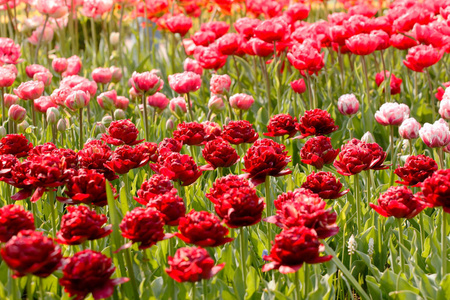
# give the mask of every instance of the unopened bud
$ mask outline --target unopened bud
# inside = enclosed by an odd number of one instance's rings
[[[173,120],[169,118],[166,123],[166,130],[171,131],[174,129],[174,124]]]
[[[0,126],[0,138],[2,138],[6,136],[7,134],[6,130],[4,126]]]
[[[19,132],[21,133],[25,133],[26,130],[29,126],[29,124],[26,120],[24,121],[19,124],[18,125],[17,127]]]
[[[121,109],[116,109],[114,112],[114,118],[117,120],[122,120],[126,118],[126,116],[125,112]]]
[[[19,123],[25,120],[26,116],[26,112],[25,108],[21,107],[20,105],[14,104],[9,108],[8,115],[8,117],[13,121],[17,123]]]
[[[62,132],[66,131],[67,127],[67,124],[65,119],[60,119],[57,124],[57,130],[61,132]]]
[[[368,143],[375,143],[375,139],[373,135],[368,131],[369,132],[367,132],[362,136],[361,141]]]
[[[106,133],[106,129],[105,125],[101,122],[97,122],[95,125],[95,132],[94,130],[95,135],[97,135],[101,134]]]
[[[101,122],[102,122],[105,127],[108,128],[112,121],[112,117],[108,115],[103,117]]]
[[[59,118],[60,118],[60,114],[58,109],[54,107],[50,107],[46,112],[46,118],[48,123],[51,124],[56,124]]]

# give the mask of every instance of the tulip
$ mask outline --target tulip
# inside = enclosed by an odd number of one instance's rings
[[[20,123],[25,120],[26,116],[26,112],[25,108],[21,107],[20,105],[14,104],[9,108],[8,115],[9,118],[16,123]]]
[[[357,113],[359,109],[359,102],[357,98],[356,98],[354,94],[346,94],[341,96],[340,96],[338,100],[338,109],[341,114],[346,115],[353,115]]]
[[[410,140],[411,139],[415,139],[419,137],[419,131],[422,125],[413,118],[407,118],[409,119],[405,119],[399,127],[399,133],[402,138]]]
[[[112,79],[112,72],[110,68],[97,68],[92,71],[92,78],[96,83],[100,83],[105,85],[109,83]]]
[[[208,108],[212,111],[217,112],[222,111],[225,107],[225,105],[221,97],[220,96],[212,95],[209,101],[208,102]]]

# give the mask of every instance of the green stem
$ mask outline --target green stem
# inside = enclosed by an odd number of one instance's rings
[[[267,104],[268,115],[270,119],[270,117],[272,113],[270,95],[270,87],[269,76],[268,74],[266,65],[262,57],[260,57],[260,62],[263,75],[265,83],[266,88]]]
[[[357,214],[357,230],[358,234],[361,234],[361,215],[360,200],[359,181],[359,174],[355,174],[354,181],[355,203]]]
[[[238,86],[238,93],[242,93],[241,92],[243,88],[242,89],[242,84],[240,80],[240,73],[236,58],[235,59],[235,55],[232,55],[232,58],[234,62],[234,66],[236,71]]]
[[[207,280],[203,280],[202,284],[203,288],[203,294],[202,296],[203,300],[207,300],[208,298],[208,291]]]
[[[194,118],[192,110],[192,106],[191,102],[190,93],[188,93],[186,94],[187,98],[187,109],[189,112],[190,117],[192,122],[194,122]]]
[[[267,209],[267,217],[271,216],[273,215],[273,211],[271,198],[270,191],[270,176],[266,176],[265,183],[265,193]],[[267,228],[268,232],[266,233],[268,234],[269,246],[272,239],[272,233],[270,225],[271,224],[267,222]]]
[[[80,150],[83,149],[84,144],[83,139],[84,138],[83,133],[83,110],[81,109],[79,109],[79,142],[79,148]]]
[[[97,35],[96,31],[94,18],[90,18],[91,29],[92,33],[93,42],[92,46],[93,56],[93,62],[95,66],[97,63]]]
[[[303,297],[305,300],[308,294],[309,284],[309,265],[305,264],[304,263],[303,269],[304,267],[304,280],[305,280],[303,292]]]
[[[429,103],[430,101],[432,108],[432,114],[433,120],[436,120],[436,113],[435,100],[433,94],[433,88],[431,78],[429,71],[429,69],[425,69],[425,72],[427,80],[430,93]]]
[[[196,282],[192,282],[191,292],[192,294],[191,299],[194,300],[196,299]]]
[[[401,272],[404,273],[405,273],[405,262],[404,260],[402,246],[403,248],[403,236],[402,221],[404,221],[400,218],[397,218],[398,227],[399,241],[399,250],[401,266]]]
[[[247,272],[247,267],[246,263],[247,259],[247,252],[246,254],[247,246],[245,236],[244,227],[241,227],[240,230],[240,247],[241,265],[243,277],[243,283],[245,288],[246,284]]]
[[[146,102],[145,91],[142,95],[142,102],[144,114],[143,117],[145,132],[145,137],[146,141],[150,141],[150,135],[148,125],[148,119],[147,104]]]
[[[43,286],[43,280],[40,276],[39,279],[39,286],[40,296],[41,298],[39,299],[44,300],[45,298],[45,296]]]
[[[447,272],[447,262],[448,264],[447,255],[447,213],[443,210],[441,210],[442,218],[442,223],[441,228],[442,226],[441,239],[441,245],[442,249],[441,254],[441,262],[442,266],[441,275],[441,279],[442,279],[446,276]]]
[[[27,298],[29,300],[33,300],[34,298],[32,290],[32,276],[33,275],[29,274],[27,276],[27,282],[26,286]]]
[[[4,89],[3,86],[0,90],[0,99],[2,107],[2,116],[1,121],[2,119],[2,124],[1,124],[3,127],[3,124],[6,119],[5,115],[6,109],[5,111],[4,95]]]
[[[439,160],[439,163],[440,169],[445,169],[445,165],[444,158],[443,149],[444,148],[440,147],[438,148],[437,149],[438,156]]]
[[[307,86],[309,101],[309,108],[310,110],[314,109],[314,103],[311,89],[311,83],[310,76],[308,72],[305,72],[307,81]]]
[[[35,63],[36,65],[39,52],[40,47],[42,40],[46,27],[47,24],[49,19],[49,15],[47,14],[45,19],[41,34],[40,34],[37,46],[36,47],[34,61],[34,65]]]
[[[326,252],[329,254],[333,256],[332,260],[341,271],[350,283],[356,290],[361,298],[361,299],[365,300],[369,300],[371,299],[364,290],[358,282],[352,275],[342,262],[338,259],[336,254],[324,240],[322,240],[323,245],[324,244]]]
[[[127,266],[128,271],[128,275],[132,286],[135,299],[139,299],[138,287],[135,276],[134,271],[133,263],[131,259],[130,247],[125,251],[125,258]]]
[[[301,292],[300,285],[299,272],[301,271],[297,271],[296,273],[295,271],[294,285],[295,283],[295,299],[299,300],[300,298],[301,300]],[[306,283],[306,278],[305,281]]]
[[[56,219],[55,202],[55,191],[51,190],[49,191],[48,192],[48,197],[51,210],[51,220],[52,224],[53,238],[56,238],[57,227],[56,223]]]
[[[364,103],[367,103],[365,104],[370,105],[370,90],[368,77],[368,73],[366,63],[365,56],[361,56],[361,60],[363,69],[363,71],[365,78],[366,96],[366,102],[362,101],[362,108],[363,120],[364,118],[364,114],[365,112],[364,107]],[[365,124],[363,122],[363,131],[366,132]]]

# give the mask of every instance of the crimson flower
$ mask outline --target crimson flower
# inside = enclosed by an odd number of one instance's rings
[[[311,135],[327,135],[337,130],[339,127],[335,124],[333,119],[328,112],[320,109],[315,109],[304,112],[306,113],[300,118],[297,129],[300,131],[301,135],[299,138],[304,138]]]
[[[438,207],[442,206],[446,213],[450,213],[450,169],[446,169],[444,170],[439,170],[435,172],[421,183],[421,187],[423,199],[426,205],[430,207]]]
[[[0,208],[0,242],[5,243],[9,241],[13,236],[17,235],[20,231],[25,230],[35,230],[34,219],[33,214],[30,212],[25,210],[22,206],[18,205],[8,205]]]
[[[131,145],[136,145],[144,140],[137,140],[139,132],[134,124],[129,120],[126,119],[124,120],[113,121],[110,125],[107,130],[108,130],[109,135],[103,133],[102,140],[109,144],[117,146],[124,145],[124,144]]]
[[[134,149],[135,149],[136,152],[141,152],[143,156],[146,160],[147,156],[151,162],[156,162],[158,158],[158,155],[157,150],[158,146],[156,143],[150,142],[143,142],[143,143],[136,145]]]
[[[293,227],[283,231],[275,237],[275,241],[269,255],[262,258],[271,262],[263,266],[262,271],[265,272],[274,269],[278,269],[282,274],[293,273],[298,271],[302,267],[303,263],[313,264],[326,262],[332,259],[332,255],[324,256],[320,256],[320,253],[324,251],[324,247],[320,242],[315,230],[305,227]]]
[[[159,174],[166,176],[172,180],[181,182],[182,186],[186,186],[193,183],[201,176],[202,172],[198,167],[193,158],[188,155],[183,155],[179,153],[174,152],[167,155],[163,160],[163,161],[156,164],[150,164],[153,171]]]
[[[130,239],[134,243],[140,242],[139,249],[146,249],[156,244],[157,242],[171,237],[173,235],[164,234],[164,222],[162,214],[155,208],[150,207],[146,208],[137,207],[131,211],[127,212],[120,224],[120,228],[123,237]]]
[[[20,164],[20,162],[15,156],[8,154],[4,154],[6,155],[0,155],[0,181],[5,181],[11,178],[12,177],[12,173],[11,172],[14,167],[19,164]]]
[[[7,265],[14,271],[13,278],[17,278],[29,275],[34,275],[43,278],[47,277],[60,267],[62,257],[60,247],[54,243],[52,239],[43,235],[43,233],[31,230],[23,230],[16,235],[12,237],[2,248],[0,252],[2,258]]]
[[[136,148],[126,145],[119,147],[114,151],[109,160],[105,163],[105,167],[116,173],[121,174],[126,174],[132,169],[139,168],[149,163],[150,157],[140,149],[136,147]]]
[[[205,195],[209,200],[215,204],[219,201],[223,194],[227,193],[229,189],[236,188],[246,187],[250,187],[249,181],[237,175],[230,174],[224,177],[219,178],[214,182],[212,187],[209,192]]]
[[[177,129],[173,133],[173,138],[182,142],[187,145],[199,145],[203,143],[207,137],[207,134],[204,127],[202,123],[193,122],[187,123],[183,122],[183,123],[178,124]]]
[[[437,63],[442,57],[444,51],[439,51],[434,48],[430,45],[419,45],[413,47],[409,49],[406,58],[403,62],[407,67],[413,71],[418,72],[423,72],[423,70]]]
[[[227,125],[223,127],[222,138],[232,144],[238,145],[244,143],[252,143],[257,140],[259,136],[253,128],[253,125],[249,122],[245,120],[241,120],[239,121],[230,121]]]
[[[240,157],[238,155],[235,149],[226,141],[219,138],[214,140],[207,142],[202,152],[204,158],[208,164],[201,167],[201,170],[213,170],[220,167],[226,168],[236,164]]]
[[[183,199],[177,195],[176,189],[172,189],[172,190],[163,194],[159,194],[149,200],[146,207],[152,207],[157,209],[161,214],[164,221],[166,225],[173,226],[177,226],[180,220],[186,213],[186,208]]]
[[[0,140],[0,155],[10,154],[15,156],[18,158],[28,156],[28,152],[34,147],[27,139],[24,135],[20,134],[8,134]]]
[[[410,219],[414,217],[422,211],[426,206],[421,201],[420,197],[413,194],[411,190],[406,187],[402,186],[391,186],[385,193],[381,194],[378,200],[378,206],[372,203],[368,203],[376,212],[385,217],[405,218]]]
[[[185,217],[181,218],[178,227],[179,233],[174,234],[186,243],[204,247],[216,247],[232,241],[234,238],[225,237],[228,235],[229,231],[221,222],[219,218],[213,214],[206,211],[198,211],[191,210]]]
[[[325,53],[321,53],[315,48],[306,42],[302,44],[295,44],[287,55],[287,57],[292,66],[294,66],[297,70],[302,71],[307,71],[312,74],[317,72],[321,70],[324,66],[324,62],[323,58]]]
[[[174,16],[173,16],[167,19],[166,21],[166,25],[169,30],[173,33],[179,33],[181,37],[185,36],[192,26],[192,19],[182,14]]]
[[[299,227],[307,227],[315,230],[319,239],[327,238],[335,235],[339,232],[339,228],[336,223],[337,214],[329,209],[325,209],[327,203],[317,195],[297,194],[295,198],[290,201],[286,201],[282,203],[280,209],[277,210],[276,215],[268,217],[264,221],[275,224],[280,227],[284,228]]]
[[[225,223],[229,228],[237,228],[245,226],[250,226],[260,222],[265,205],[264,199],[258,197],[254,188],[246,187],[242,187],[238,188],[231,188],[220,197],[214,206],[217,214]]]
[[[205,279],[209,279],[215,275],[225,267],[225,262],[214,267],[214,261],[205,249],[198,247],[184,247],[178,249],[173,257],[169,256],[168,259],[169,268],[165,270],[170,277],[178,282],[196,282]]]
[[[296,125],[297,127],[297,118],[291,116],[287,114],[279,114],[270,118],[269,124],[267,126],[267,133],[264,133],[265,136],[273,137],[277,136],[281,136],[288,135],[289,138],[293,137],[297,132]]]
[[[264,182],[267,176],[273,176],[277,177],[286,175],[292,173],[290,169],[283,170],[291,160],[289,155],[287,156],[288,151],[284,151],[286,146],[277,143],[270,139],[263,139],[255,142],[249,149],[244,157],[244,163],[245,169],[242,170],[247,173],[248,173],[246,177],[256,186]]]
[[[274,201],[274,206],[277,210],[281,210],[282,207],[285,202],[294,201],[298,198],[301,199],[306,196],[310,196],[313,197],[318,195],[308,189],[302,188],[298,188],[293,191],[288,191],[281,194]]]
[[[162,157],[173,152],[180,152],[182,148],[183,144],[182,141],[172,138],[165,138],[158,144],[157,151],[158,155]]]
[[[176,192],[170,179],[163,175],[157,174],[153,174],[150,178],[142,183],[141,188],[137,192],[137,197],[133,197],[139,203],[145,205],[152,199],[159,195],[174,191]]]
[[[107,221],[107,217],[103,214],[97,214],[95,210],[91,210],[86,206],[81,205],[79,206],[67,206],[68,213],[62,216],[61,221],[61,228],[57,235],[57,242],[61,244],[70,245],[79,245],[88,240],[94,240],[102,238],[112,233],[111,225],[104,226]]]
[[[104,166],[109,161],[113,153],[110,147],[105,144],[101,141],[97,140],[92,140],[94,141],[89,142],[84,145],[83,149],[78,152],[78,167],[86,169],[94,170],[102,174],[110,181],[112,181],[119,177],[112,171]]]
[[[329,137],[322,136],[318,136],[312,138],[308,140],[302,148],[300,152],[300,157],[302,158],[302,162],[306,164],[312,165],[318,169],[322,169],[325,164],[331,164],[335,159],[339,153],[339,149],[334,149],[332,146],[331,141]]]
[[[438,170],[438,166],[436,162],[431,158],[424,155],[419,155],[415,156],[409,156],[406,160],[404,167],[398,166],[394,171],[396,175],[400,177],[404,181],[396,181],[396,183],[411,186],[416,186],[432,175],[436,171]]]
[[[317,173],[313,172],[307,176],[306,181],[302,184],[301,188],[307,189],[316,194],[323,199],[336,199],[341,197],[348,193],[349,189],[341,191],[342,187],[342,183],[330,172],[319,172]]]
[[[379,40],[380,39],[375,36],[368,34],[364,33],[360,33],[360,34],[355,35],[346,40],[345,44],[352,53],[357,55],[361,55],[363,56],[368,55],[374,52],[377,48],[379,44]]]
[[[78,204],[83,203],[89,205],[100,206],[104,206],[107,204],[106,185],[106,179],[104,175],[93,170],[85,169],[80,169],[68,179],[64,192],[70,199],[62,198],[58,198],[58,201],[69,204]],[[115,188],[109,183],[113,193],[116,193]]]
[[[199,62],[200,66],[204,69],[213,69],[217,70],[223,67],[227,60],[227,55],[222,55],[218,48],[216,44],[212,44],[207,47],[199,46],[195,48],[194,53],[194,58]]]
[[[116,268],[112,264],[111,259],[99,252],[88,249],[77,253],[73,256],[68,258],[63,268],[63,276],[59,280],[59,284],[64,287],[64,292],[69,293],[69,297],[75,296],[74,300],[83,300],[90,292],[95,299],[102,299],[110,297],[114,291],[114,286],[127,282],[129,278],[120,278],[110,279]]]

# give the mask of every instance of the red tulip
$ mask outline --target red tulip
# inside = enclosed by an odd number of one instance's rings
[[[89,142],[84,145],[83,149],[78,152],[78,163],[80,168],[94,170],[102,174],[110,181],[111,181],[119,177],[115,175],[116,174],[104,166],[104,165],[110,158],[112,154],[111,148],[102,142],[102,141],[94,140]]]
[[[301,134],[300,138],[304,138],[311,135],[327,135],[337,130],[339,128],[335,124],[333,119],[328,112],[320,109],[314,109],[305,112],[304,116],[301,117],[298,124],[297,129]]]
[[[212,44],[208,47],[204,47],[200,46],[196,48],[193,55],[203,69],[212,69],[217,70],[223,67],[227,60],[227,56],[221,54],[216,44]]]
[[[184,155],[174,152],[166,155],[161,161],[156,164],[152,164],[150,165],[153,171],[159,174],[165,175],[172,180],[176,181],[180,181],[181,185],[185,186],[189,185],[193,183],[201,176],[202,172],[197,166],[193,158],[187,155]]]
[[[256,37],[262,40],[267,43],[271,43],[283,40],[289,34],[287,25],[285,21],[281,19],[270,19],[262,22],[254,29],[254,33]]]
[[[429,177],[422,182],[420,186],[421,187],[423,200],[425,205],[431,207],[443,207],[444,212],[450,213],[450,188],[449,190],[450,182],[450,169],[445,169],[443,170],[439,170],[435,172]]]
[[[288,139],[292,137],[297,133],[296,125],[297,127],[297,118],[291,116],[287,114],[279,114],[270,118],[269,123],[267,126],[267,133],[264,133],[265,136],[273,137],[277,136],[281,136],[288,135]]]
[[[20,98],[24,100],[33,100],[38,98],[43,95],[44,89],[45,87],[43,82],[39,81],[28,81],[26,82],[22,82],[19,86],[19,87],[14,89],[14,93]]]
[[[372,36],[368,34],[362,33],[353,36],[346,40],[346,45],[350,51],[354,54],[363,56],[368,55],[374,52],[377,48],[379,44],[379,39]]]
[[[126,174],[132,169],[140,168],[148,163],[150,159],[150,155],[142,151],[137,147],[133,148],[127,145],[124,145],[117,148],[113,153],[108,161],[104,165],[105,167],[118,174]]]
[[[374,209],[376,212],[385,217],[405,218],[410,219],[414,217],[422,211],[426,206],[422,203],[420,198],[414,195],[407,187],[397,186],[391,186],[387,191],[381,194],[378,200],[378,206],[372,203],[369,203],[370,207]]]
[[[211,21],[213,22],[202,23],[201,26],[200,30],[203,31],[209,31],[214,32],[214,33],[217,39],[225,35],[228,31],[230,26],[227,22],[221,21]]]
[[[124,144],[129,145],[136,145],[144,140],[137,140],[139,132],[134,124],[130,120],[126,119],[127,120],[123,120],[113,121],[110,125],[107,130],[108,130],[109,135],[105,134],[102,135],[102,140],[109,144],[117,146],[124,145]]]
[[[244,143],[252,143],[257,140],[259,136],[253,128],[252,124],[244,119],[239,121],[230,121],[227,125],[223,127],[222,138],[232,144],[238,145]]]
[[[307,176],[306,180],[301,187],[310,191],[316,194],[323,199],[336,199],[341,197],[348,193],[350,189],[347,189],[341,192],[342,184],[340,180],[333,176],[332,172],[321,172],[315,173],[314,171],[309,175]]]
[[[177,33],[181,35],[181,37],[185,36],[192,26],[192,19],[182,14],[179,15],[173,16],[167,19],[166,22],[167,28],[173,33]]]
[[[151,207],[156,209],[160,212],[162,217],[165,224],[171,226],[177,226],[180,220],[184,216],[186,212],[186,208],[183,199],[177,195],[176,189],[172,189],[165,193],[161,194],[157,194],[153,197],[150,198],[147,204],[147,207]]]
[[[187,123],[183,122],[183,123],[178,124],[177,129],[173,133],[173,138],[182,142],[187,145],[199,145],[205,142],[205,141],[208,136],[203,125],[197,122],[193,122]]]
[[[396,183],[411,186],[417,186],[426,179],[430,177],[434,172],[438,170],[438,166],[436,162],[431,158],[424,155],[419,155],[415,156],[409,156],[406,160],[404,167],[398,166],[394,171],[396,175],[400,177],[403,181],[396,181]]]
[[[13,236],[17,235],[20,231],[25,230],[29,230],[34,231],[35,229],[33,213],[25,210],[22,206],[16,205],[6,205],[0,209],[0,242],[5,243],[9,241]]]
[[[322,169],[325,164],[332,164],[339,153],[339,149],[334,149],[332,145],[329,137],[318,136],[312,138],[308,140],[302,148],[300,152],[300,156],[302,159],[302,163],[308,164],[313,166],[318,169]]]
[[[198,74],[191,72],[184,72],[182,73],[175,74],[173,75],[169,75],[169,84],[172,89],[176,92],[180,94],[184,94],[197,91],[200,88],[201,84],[201,78]]]
[[[442,51],[438,51],[431,46],[422,45],[418,45],[409,49],[406,58],[403,62],[407,67],[413,71],[419,72],[423,72],[423,70],[437,63],[441,58],[443,54]]]
[[[219,201],[222,196],[223,195],[228,192],[228,190],[233,188],[250,187],[249,181],[237,175],[230,174],[224,177],[219,178],[214,182],[212,187],[209,192],[205,195],[209,200],[215,204]]]
[[[203,157],[208,164],[199,168],[202,170],[213,170],[217,168],[226,168],[236,164],[240,157],[238,155],[236,151],[227,141],[217,138],[206,143],[204,148],[202,152]]]

